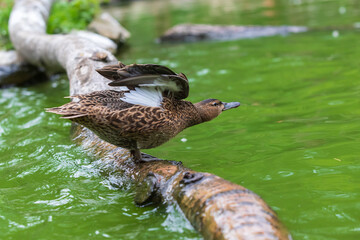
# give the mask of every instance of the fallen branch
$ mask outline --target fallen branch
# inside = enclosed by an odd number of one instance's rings
[[[32,65],[27,63],[16,51],[0,51],[0,86],[13,85],[20,85],[29,81],[34,78],[41,78],[45,79],[44,74],[36,67]]]
[[[96,157],[112,163],[117,170],[130,179],[137,185],[135,202],[140,205],[149,203],[168,202],[176,202],[180,207],[189,221],[206,239],[288,239],[289,235],[283,227],[272,210],[260,197],[243,187],[229,182],[212,174],[196,172],[183,166],[179,162],[161,160],[146,162],[134,163],[131,159],[128,151],[105,142],[101,140],[89,130],[78,125],[74,125],[72,131],[75,142],[92,152]],[[51,70],[65,69],[70,81],[70,95],[82,94],[94,91],[109,89],[108,82],[94,70],[109,64],[115,64],[117,61],[111,53],[88,38],[78,37],[71,35],[45,35],[45,23],[49,13],[52,0],[17,0],[10,18],[9,27],[12,41],[16,49],[26,60],[34,65]]]

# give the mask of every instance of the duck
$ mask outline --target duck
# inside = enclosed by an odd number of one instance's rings
[[[147,161],[142,157],[140,150],[158,147],[171,139],[186,128],[209,121],[217,117],[224,111],[240,106],[240,102],[223,102],[217,99],[208,99],[195,103],[185,100],[189,94],[189,82],[184,73],[177,73],[165,66],[154,64],[134,64],[126,65],[121,62],[117,64],[108,65],[96,71],[111,82],[107,85],[114,87],[122,87],[121,90],[105,90],[71,96],[71,101],[61,106],[46,109],[47,112],[58,114],[63,118],[82,125],[92,131],[101,139],[116,146],[129,149],[133,160],[137,162]]]

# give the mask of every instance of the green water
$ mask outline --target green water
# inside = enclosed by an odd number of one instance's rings
[[[359,31],[352,27],[359,25],[360,6],[358,1],[299,1],[238,1],[232,0],[215,1],[195,0],[178,3],[167,1],[136,2],[117,8],[110,9],[132,33],[129,47],[118,55],[126,63],[161,63],[187,74],[191,83],[190,100],[195,102],[208,98],[218,98],[224,101],[241,101],[242,107],[224,113],[213,121],[187,129],[171,141],[158,148],[145,151],[161,158],[183,161],[184,165],[198,171],[210,172],[255,191],[269,203],[296,239],[360,239],[360,233],[360,69],[360,50]],[[51,114],[44,113],[43,108],[60,105],[66,102],[62,97],[68,95],[68,83],[64,76],[56,76],[51,81],[28,87],[0,89],[0,239],[202,239],[174,206],[136,207],[133,202],[132,186],[86,153],[69,140],[70,123]],[[157,45],[153,40],[169,27],[180,22],[235,24],[303,25],[318,28],[311,32],[294,35],[225,42],[167,45]]]

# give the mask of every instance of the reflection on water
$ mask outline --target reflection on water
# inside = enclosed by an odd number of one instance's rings
[[[340,1],[331,0],[315,1],[306,0],[222,1],[208,0],[164,1],[133,1],[122,7],[108,9],[121,18],[125,26],[132,32],[131,47],[118,57],[126,63],[154,63],[163,64],[188,75],[191,85],[189,100],[196,102],[208,98],[218,98],[224,101],[240,101],[243,105],[237,109],[223,114],[213,121],[186,130],[162,147],[146,151],[161,158],[183,161],[185,165],[199,171],[211,172],[231,181],[245,186],[259,194],[275,209],[295,239],[356,239],[359,234],[360,182],[359,145],[360,137],[359,82],[359,58],[358,33],[348,26],[357,25],[360,7],[356,0]],[[201,238],[190,226],[176,206],[138,207],[134,205],[132,186],[108,166],[94,159],[69,140],[70,122],[58,119],[55,115],[44,113],[44,108],[61,105],[68,100],[61,98],[68,95],[68,82],[63,76],[57,76],[52,81],[31,87],[0,89],[0,238],[9,239],[81,239],[93,238],[132,239],[197,239]],[[171,26],[186,21],[196,23],[284,25],[299,25],[317,27],[313,31],[297,35],[218,43],[156,45],[153,40]]]

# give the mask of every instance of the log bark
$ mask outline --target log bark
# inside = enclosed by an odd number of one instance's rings
[[[73,125],[72,134],[74,141],[105,162],[112,164],[115,169],[134,182],[137,186],[136,191],[135,202],[140,205],[153,203],[166,202],[178,204],[191,224],[207,239],[288,239],[289,235],[278,219],[274,211],[257,195],[244,187],[231,183],[213,174],[196,172],[183,166],[180,162],[158,160],[142,163],[135,163],[131,160],[129,151],[115,146],[103,141],[87,129],[78,125]],[[109,89],[108,82],[94,70],[108,64],[113,64],[117,62],[114,56],[94,41],[84,38],[71,35],[45,35],[46,22],[53,0],[17,0],[10,18],[9,25],[11,38],[16,49],[26,60],[34,65],[51,70],[65,69],[69,78],[71,95]]]

